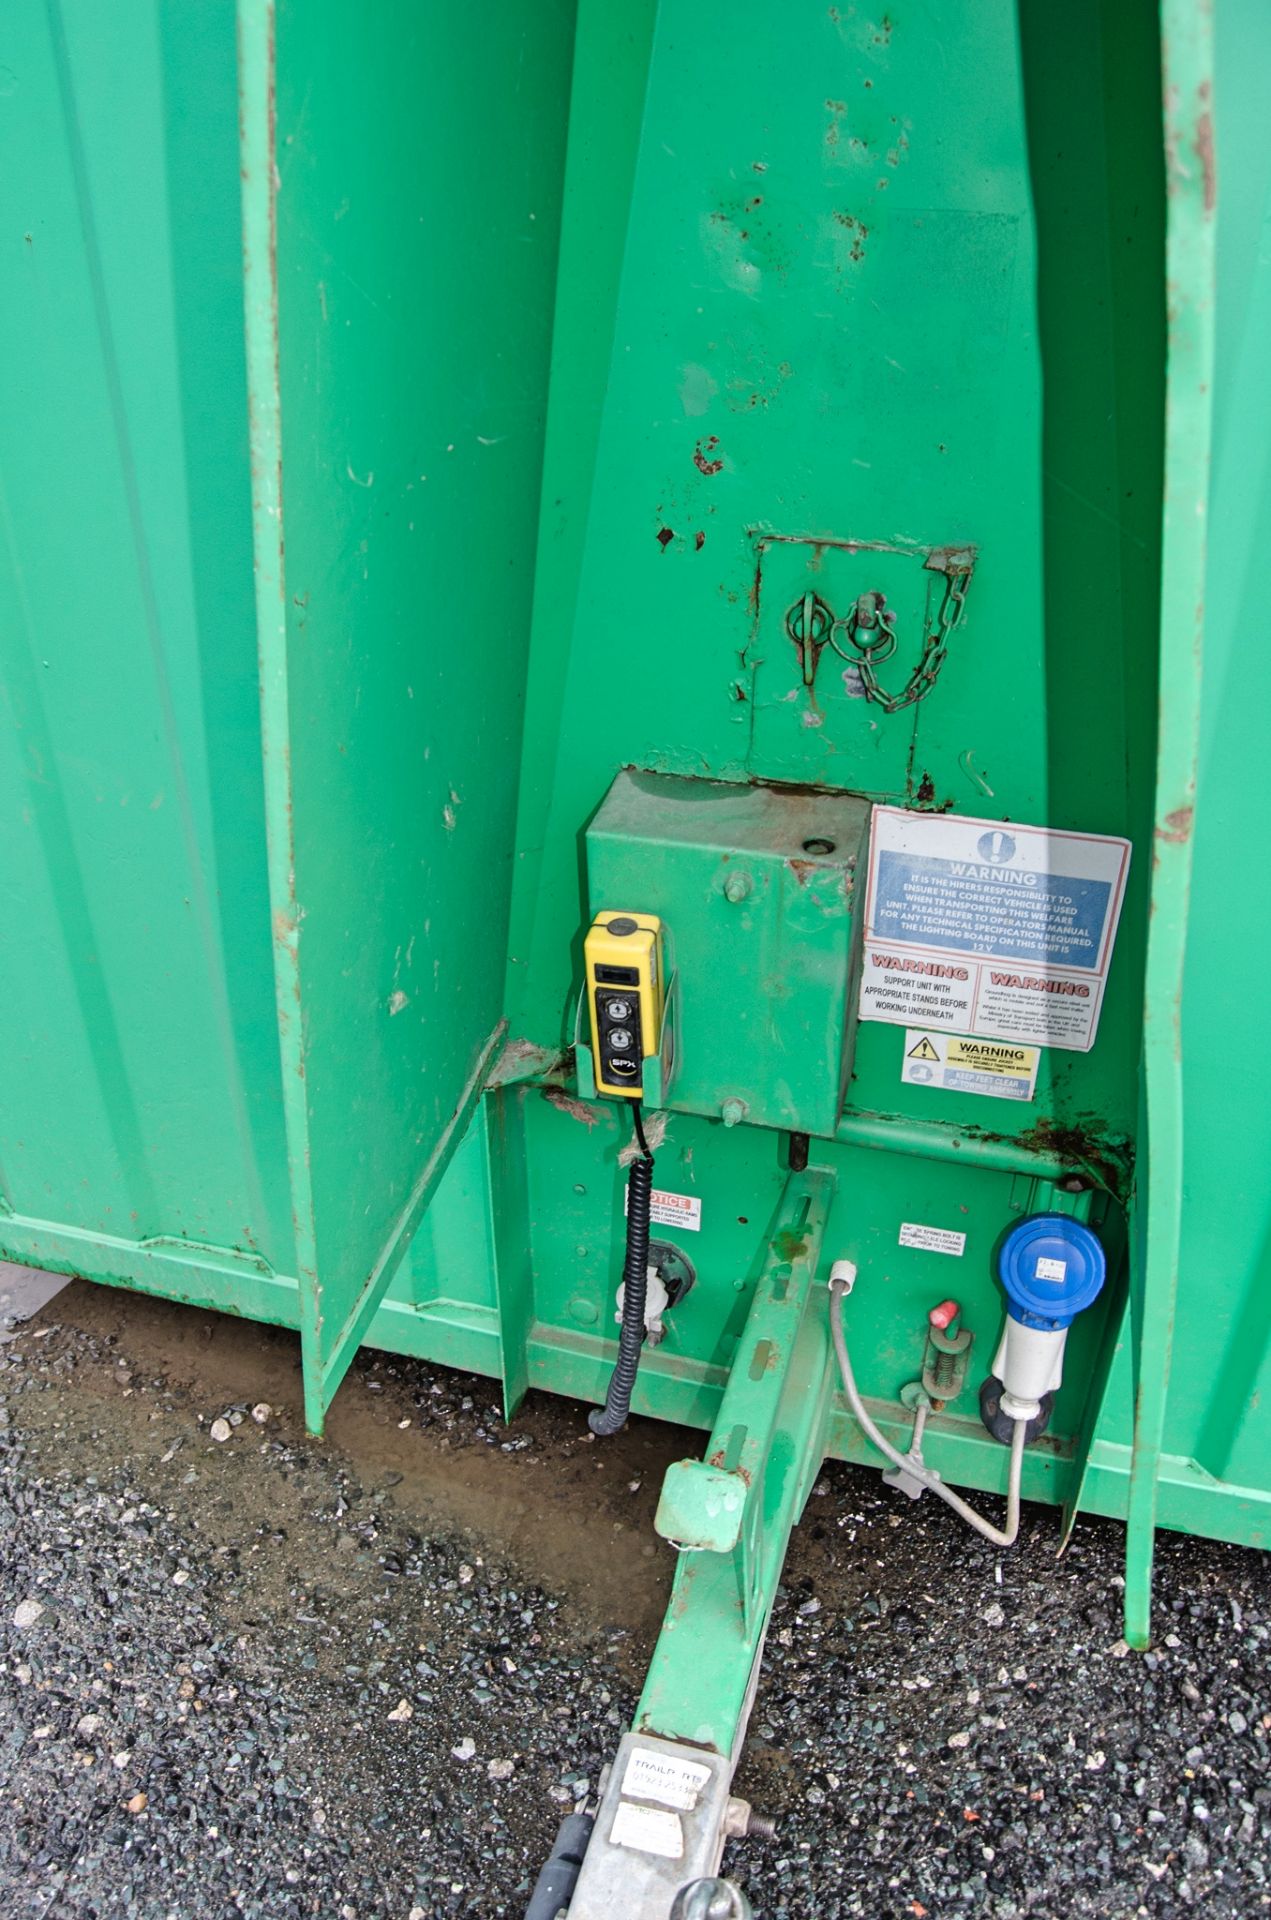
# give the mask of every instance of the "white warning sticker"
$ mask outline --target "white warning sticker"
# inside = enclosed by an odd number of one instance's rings
[[[636,1798],[657,1801],[664,1805],[684,1811],[692,1811],[703,1788],[711,1779],[711,1767],[706,1763],[640,1748],[630,1751],[620,1791]]]
[[[901,1223],[899,1235],[899,1245],[954,1256],[961,1256],[964,1252],[966,1237],[965,1232],[937,1228],[915,1223]]]
[[[979,970],[966,964],[946,962],[880,946],[866,938],[860,1001],[860,1018],[906,1025],[921,1021],[924,1025],[948,1029],[969,1028],[973,1021]]]
[[[1046,1257],[1037,1257],[1034,1278],[1052,1281],[1062,1281],[1066,1278],[1067,1261]]]
[[[681,1194],[666,1190],[652,1189],[650,1215],[652,1223],[665,1226],[677,1227],[689,1231],[700,1231],[702,1203],[699,1197]],[[627,1192],[624,1188],[624,1214],[627,1210]]]
[[[1093,1043],[1128,870],[1131,843],[1124,839],[877,806],[873,809],[860,1002],[860,1018],[1084,1052]]]
[[[621,1800],[608,1836],[611,1844],[676,1860],[683,1858],[684,1848],[682,1824],[678,1813],[654,1807],[640,1805]]]
[[[910,1028],[905,1035],[900,1076],[904,1082],[951,1091],[1027,1101],[1033,1098],[1040,1057],[1039,1047]]]

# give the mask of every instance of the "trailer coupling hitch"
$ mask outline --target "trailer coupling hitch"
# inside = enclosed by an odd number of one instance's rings
[[[551,1854],[538,1877],[524,1920],[566,1920],[594,1824],[594,1815],[578,1811],[563,1821]],[[753,1909],[742,1890],[732,1881],[712,1876],[688,1882],[675,1895],[668,1920],[754,1920]]]

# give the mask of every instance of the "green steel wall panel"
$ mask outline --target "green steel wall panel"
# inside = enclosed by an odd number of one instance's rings
[[[513,1030],[543,1044],[567,1036],[572,957],[564,933],[582,918],[575,840],[619,764],[712,778],[820,781],[937,806],[1142,838],[1151,761],[1159,498],[1162,204],[1154,10],[1141,4],[1106,29],[1097,4],[1074,8],[1057,50],[1049,9],[1001,3],[963,10],[933,63],[929,11],[891,10],[885,23],[807,3],[737,28],[735,9],[671,0],[658,9],[596,459],[578,573],[565,589],[554,522],[543,523],[550,605],[537,610],[527,755],[555,769],[550,802],[532,794],[522,813],[508,993]],[[1090,1057],[1047,1053],[1034,1106],[985,1115],[982,1101],[900,1084],[901,1033],[872,1025],[860,1032],[852,1100],[864,1110],[1074,1140],[1121,1155],[1134,1127],[1146,869],[1133,871],[1099,1047]],[[915,713],[890,715],[844,692],[840,663],[825,651],[812,697],[800,690],[784,615],[810,579],[838,610],[872,581],[895,596],[902,624],[897,679],[910,671],[928,575],[907,555],[962,544],[978,552],[965,612],[937,688]],[[588,222],[596,183],[568,180],[564,220]],[[1123,125],[1114,103],[1126,86],[1136,109]],[[619,658],[639,659],[639,674],[617,680]],[[573,404],[566,368],[552,405]],[[1048,652],[1044,619],[1064,637]]]
[[[256,1309],[298,1278],[310,1420],[316,1425],[458,1138],[500,1024],[516,783],[572,39],[572,5],[495,9],[488,44],[453,10],[152,4],[123,10],[20,6],[5,50],[16,83],[6,104],[4,360],[17,374],[0,432],[5,508],[5,871],[2,1012],[14,1075],[0,1142],[5,1247],[15,1254]]]
[[[0,647],[6,715],[0,759],[4,924],[0,932],[0,1024],[5,1062],[0,1141],[4,1201],[19,1218],[134,1242],[158,1237],[260,1253],[285,1272],[293,1257],[269,954],[252,587],[233,8],[138,4],[122,9],[23,5],[7,10],[4,59],[13,81],[0,114],[3,269],[0,273],[0,357],[6,372],[0,443],[4,554],[0,567]]]
[[[1264,978],[1271,928],[1259,787],[1250,777],[1261,761],[1271,700],[1271,659],[1264,644],[1259,571],[1271,535],[1271,156],[1263,107],[1252,79],[1271,63],[1271,14],[1252,0],[1225,0],[1216,10],[1216,62],[1218,203],[1214,473],[1209,500],[1204,679],[1190,924],[1181,1034],[1185,1119],[1182,1233],[1174,1363],[1164,1444],[1215,1477],[1264,1486],[1268,1480],[1267,1414],[1271,1401],[1271,1355],[1267,1303],[1271,1282],[1271,1086]]]

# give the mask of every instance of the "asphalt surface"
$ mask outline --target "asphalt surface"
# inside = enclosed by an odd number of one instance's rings
[[[0,1910],[15,1920],[205,1920],[518,1915],[561,1815],[590,1792],[633,1707],[673,1564],[649,1525],[664,1464],[699,1447],[696,1437],[638,1422],[611,1444],[590,1440],[580,1407],[536,1397],[508,1430],[487,1382],[377,1355],[360,1356],[321,1443],[303,1436],[294,1343],[287,1336],[75,1282],[0,1343]],[[948,1916],[1247,1916],[1271,1908],[1271,1571],[1263,1554],[1163,1535],[1158,1559],[1156,1650],[1135,1656],[1119,1638],[1121,1528],[1085,1523],[1060,1561],[1054,1512],[1027,1508],[1020,1546],[1004,1555],[969,1537],[943,1506],[894,1496],[869,1472],[828,1467],[793,1545],[737,1789],[778,1820],[777,1839],[732,1846],[727,1863],[765,1920]]]

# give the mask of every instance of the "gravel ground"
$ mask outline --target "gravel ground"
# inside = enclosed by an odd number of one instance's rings
[[[321,1444],[303,1436],[294,1341],[269,1330],[75,1283],[0,1344],[0,1906],[15,1920],[278,1920],[517,1916],[562,1812],[586,1795],[630,1714],[670,1581],[671,1555],[651,1535],[662,1469],[698,1440],[645,1422],[598,1446],[572,1403],[534,1397],[510,1430],[500,1421],[489,1382],[380,1356],[360,1356]],[[1158,1560],[1158,1648],[1136,1657],[1119,1640],[1121,1529],[1089,1522],[1056,1562],[1057,1515],[1030,1507],[1016,1552],[1003,1556],[967,1536],[942,1506],[899,1500],[867,1471],[827,1467],[791,1551],[738,1788],[780,1823],[776,1841],[735,1846],[728,1861],[764,1920],[957,1916],[1246,1916],[1271,1908],[1271,1573],[1265,1555],[1164,1535]]]

